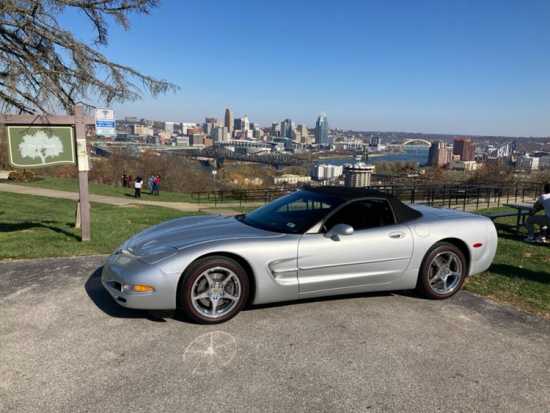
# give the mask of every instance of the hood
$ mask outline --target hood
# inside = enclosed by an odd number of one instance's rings
[[[136,235],[126,242],[123,248],[137,256],[152,256],[160,254],[164,255],[171,250],[175,251],[194,245],[218,241],[251,238],[279,237],[284,234],[270,232],[249,226],[241,222],[234,217],[214,216],[196,216],[192,217],[186,217],[168,221],[159,225],[154,226]]]

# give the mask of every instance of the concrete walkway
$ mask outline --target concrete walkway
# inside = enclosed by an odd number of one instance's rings
[[[238,208],[242,205],[238,203],[224,203],[221,208],[213,203],[168,202],[164,201],[159,201],[141,200],[129,197],[120,197],[90,194],[90,201],[100,203],[119,206],[140,205],[163,207],[188,212],[199,212],[225,214],[232,215],[238,213],[231,208]],[[0,192],[7,192],[64,199],[68,199],[76,201],[80,198],[78,192],[72,192],[41,188],[12,184],[8,184],[0,183]],[[260,206],[253,204],[246,204],[246,206]]]

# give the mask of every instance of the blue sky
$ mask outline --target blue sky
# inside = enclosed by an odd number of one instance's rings
[[[312,125],[320,112],[327,112],[332,127],[374,130],[453,133],[550,136],[550,0],[513,1],[503,0],[402,0],[278,1],[248,0],[164,0],[151,15],[134,17],[130,30],[115,29],[111,31],[110,44],[102,51],[114,60],[133,66],[143,72],[178,84],[182,91],[154,99],[146,95],[142,101],[115,106],[117,116],[134,115],[165,120],[200,121],[206,116],[222,117],[225,106],[231,107],[237,117],[244,114],[263,125],[289,117],[297,122]],[[91,40],[91,31],[82,27],[80,19],[71,16],[70,21],[82,38]]]

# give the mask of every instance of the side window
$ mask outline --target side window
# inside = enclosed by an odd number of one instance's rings
[[[326,231],[337,224],[346,224],[352,226],[356,231],[366,229],[391,225],[395,224],[394,216],[388,201],[381,199],[372,199],[368,200],[362,200],[353,202],[343,208],[337,212],[325,222]]]
[[[283,213],[297,211],[307,211],[328,210],[334,206],[328,203],[319,200],[315,200],[299,198],[292,202],[284,205],[276,210],[277,213]]]

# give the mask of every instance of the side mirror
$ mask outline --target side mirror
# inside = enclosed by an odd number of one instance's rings
[[[335,241],[339,241],[340,240],[340,236],[348,236],[353,234],[354,230],[355,229],[351,226],[346,224],[337,224],[334,226],[326,232],[326,237],[330,238]]]

